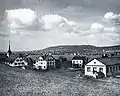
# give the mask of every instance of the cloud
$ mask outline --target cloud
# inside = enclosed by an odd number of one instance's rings
[[[112,24],[116,25],[120,24],[120,14],[116,14],[112,12],[107,12],[106,14],[105,12],[104,19],[104,20],[109,22],[110,23],[114,23]]]
[[[113,31],[111,32],[117,32],[117,28],[113,27],[108,27],[110,28],[104,28],[105,31],[111,31],[109,32]]]
[[[77,24],[73,21],[68,20],[68,19],[57,14],[50,14],[42,16],[41,20],[43,24],[43,26],[45,30],[57,31],[61,32],[59,31],[64,32],[72,32],[75,27]]]
[[[5,18],[8,23],[8,27],[12,29],[22,28],[32,26],[36,25],[34,24],[36,20],[37,18],[38,20],[37,15],[38,14],[34,11],[30,9],[27,9],[23,8],[25,9],[20,9],[6,10],[5,12],[6,18]]]
[[[98,32],[102,32],[100,33],[105,32],[117,32],[119,30],[113,25],[114,26],[109,26],[104,24],[98,23],[93,23],[94,24],[91,24],[90,30],[92,33],[92,31],[97,33]]]
[[[43,27],[47,30],[48,30],[52,29],[56,27],[61,23],[63,23],[67,21],[66,18],[63,17],[58,15],[54,15],[50,14],[52,15],[45,15],[41,17],[43,18],[41,18],[44,25]]]
[[[25,9],[20,9],[6,10],[5,13],[6,17],[5,19],[7,20],[5,20],[7,23],[7,25],[9,29],[10,30],[12,31],[17,29],[38,30],[50,31],[54,31],[58,30],[57,31],[61,30],[62,32],[66,32],[73,31],[75,26],[76,26],[76,23],[73,21],[68,20],[68,19],[57,14],[46,14],[41,17],[38,16],[40,15],[36,14],[38,13],[30,9],[27,9],[23,8]]]
[[[26,13],[22,16],[21,17],[16,15],[17,16],[12,15],[10,15],[14,13],[10,11],[7,12],[7,18],[9,26],[9,29],[11,33],[11,40],[15,43],[13,44],[14,48],[14,49],[18,50],[21,48],[22,50],[27,49],[25,50],[39,49],[44,47],[44,48],[52,45],[67,44],[87,44],[101,46],[106,45],[110,45],[119,44],[120,39],[119,38],[120,35],[118,31],[119,31],[117,27],[111,21],[116,19],[113,19],[112,15],[108,14],[105,16],[106,14],[102,16],[100,16],[104,18],[104,22],[100,19],[96,18],[98,20],[94,20],[98,22],[91,21],[90,23],[88,19],[87,18],[84,24],[85,24],[85,28],[84,26],[82,26],[84,20],[82,21],[74,21],[74,19],[71,19],[71,20],[67,18],[63,15],[57,14],[45,14],[41,16],[41,14],[34,11],[30,9],[27,9]],[[17,14],[16,10],[23,14],[24,12],[20,11],[25,9],[14,9],[14,10]],[[31,18],[24,21],[24,19],[27,18],[27,12],[28,12]],[[108,22],[106,24],[106,21],[110,21]],[[36,42],[41,42],[39,43],[34,43]],[[117,17],[116,15],[114,18]],[[15,46],[18,45],[19,43],[19,46]],[[30,30],[33,29],[35,30]],[[22,41],[21,39],[22,37]]]
[[[94,23],[91,25],[91,29],[103,29],[104,27],[102,24],[98,23]]]

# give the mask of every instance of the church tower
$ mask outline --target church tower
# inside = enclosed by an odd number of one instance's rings
[[[7,57],[9,57],[12,53],[10,45],[10,39],[9,41],[9,48],[7,53]]]

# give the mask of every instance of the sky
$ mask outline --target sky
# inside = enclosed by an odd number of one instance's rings
[[[108,46],[119,45],[120,41],[120,0],[0,0],[0,51],[6,51],[8,48],[8,42],[10,39],[11,45],[11,49],[15,51],[28,50],[36,50],[41,49],[52,46],[63,45],[87,45],[104,46]]]

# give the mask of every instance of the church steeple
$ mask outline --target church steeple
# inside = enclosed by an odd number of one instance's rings
[[[9,48],[7,54],[8,58],[12,53],[10,45],[10,39],[9,41]]]

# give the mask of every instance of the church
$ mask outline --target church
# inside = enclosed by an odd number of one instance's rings
[[[7,64],[12,67],[24,67],[28,65],[25,58],[20,55],[16,55],[12,53],[10,44],[10,40],[9,43],[9,47],[7,53]]]

